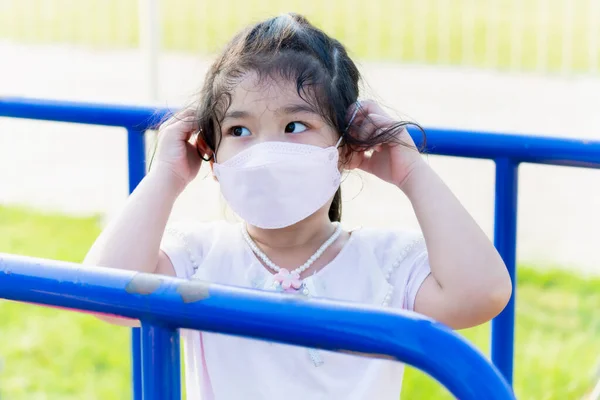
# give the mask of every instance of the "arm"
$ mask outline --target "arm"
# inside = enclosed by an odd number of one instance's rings
[[[175,275],[172,264],[166,255],[158,250],[166,224],[174,203],[180,190],[166,174],[156,171],[145,177],[130,197],[120,215],[110,223],[97,239],[85,257],[83,264],[91,265],[150,273],[159,273],[171,276]],[[115,317],[105,316],[98,316],[100,319],[121,325],[138,326],[138,321]]]
[[[85,257],[84,264],[150,273],[157,272],[159,257],[159,247],[171,210],[180,190],[169,176],[161,171],[155,171],[146,176],[128,199],[124,208],[118,217],[110,223],[97,239]],[[174,275],[174,271],[166,269],[164,272],[169,275]]]
[[[417,292],[414,310],[431,317],[455,329],[461,329],[477,325],[492,319],[507,305],[512,289],[510,278],[503,262],[493,245],[466,210],[434,171],[427,165],[418,152],[412,139],[404,127],[385,113],[377,103],[368,100],[361,102],[362,113],[358,113],[350,132],[360,138],[366,139],[375,137],[386,131],[391,131],[395,136],[390,142],[374,144],[372,155],[364,152],[351,159],[350,168],[360,168],[401,189],[410,200],[425,238],[431,272]]]
[[[166,128],[159,133],[159,142],[152,170],[140,183],[127,201],[124,208],[118,216],[99,236],[85,257],[84,264],[150,273],[156,273],[174,276],[175,272],[171,261],[160,249],[161,240],[170,214],[175,201],[184,188],[196,175],[200,166],[201,160],[196,151],[188,141],[195,128],[192,115],[183,114],[181,118],[166,124]],[[101,319],[122,325],[137,326],[139,322],[121,318],[98,315]]]
[[[477,224],[435,172],[424,162],[420,162],[413,168],[400,187],[410,200],[425,238],[432,274],[426,279],[418,292],[415,302],[415,311],[429,316],[455,329],[462,329],[483,323],[493,318],[507,305],[512,289],[511,281],[503,261],[491,242]]]

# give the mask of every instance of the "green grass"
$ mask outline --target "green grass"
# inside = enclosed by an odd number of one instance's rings
[[[3,400],[82,399],[126,399],[130,392],[129,329],[110,326],[86,315],[0,300],[0,396]],[[600,358],[600,280],[582,278],[566,272],[555,271],[545,272],[521,267],[519,275],[516,344],[515,388],[519,399],[551,400],[579,399],[590,388]],[[13,207],[0,207],[0,251],[77,262],[82,260],[87,250],[99,232],[97,218],[77,218],[58,215],[47,215]],[[441,399],[450,398],[446,391],[426,376],[410,368],[404,380],[403,399]],[[488,326],[464,331],[466,337],[487,353],[488,343]]]
[[[164,0],[160,2],[162,41],[164,49],[211,53],[217,51],[234,33],[247,24],[285,12],[299,12],[347,45],[352,55],[365,59],[388,60],[441,64],[466,64],[471,66],[531,70],[537,67],[538,57],[550,72],[560,70],[565,57],[562,53],[564,41],[573,49],[571,60],[565,67],[568,71],[587,71],[593,68],[593,57],[589,49],[593,14],[591,1],[573,1],[572,35],[568,36],[564,32],[565,0],[546,0],[547,19],[540,18],[539,0],[497,1],[495,10],[490,9],[491,2],[480,0],[379,0],[368,2],[356,0],[229,0],[209,1],[187,0]],[[107,48],[124,48],[138,46],[138,0],[13,0],[0,3],[0,38],[37,43],[70,43]],[[538,37],[546,37],[547,51],[539,57]],[[511,49],[513,43],[520,43],[520,51],[512,58]],[[515,40],[511,34],[515,27],[521,32]],[[595,59],[600,59],[600,47],[595,49]],[[446,26],[440,35],[437,26]],[[439,7],[445,3],[447,12]]]

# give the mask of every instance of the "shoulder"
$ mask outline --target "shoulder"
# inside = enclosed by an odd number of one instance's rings
[[[165,236],[169,236],[177,239],[183,242],[189,242],[197,245],[201,244],[205,245],[214,242],[223,236],[227,236],[240,229],[240,224],[221,220],[216,221],[204,222],[201,223],[185,221],[179,221],[168,224],[165,230]]]
[[[392,299],[392,306],[413,310],[415,297],[422,283],[430,273],[429,257],[423,235],[420,231],[399,229],[362,228],[354,232],[357,247],[363,255],[370,254],[370,259],[374,259],[379,269],[395,294]]]
[[[412,254],[426,251],[423,235],[420,231],[394,228],[360,228],[352,232],[355,237],[358,246],[362,252],[372,252],[380,262],[382,266],[391,263],[401,262]]]
[[[165,253],[172,263],[178,277],[189,278],[197,271],[206,255],[216,247],[221,246],[230,242],[227,238],[231,238],[240,227],[239,223],[233,223],[225,221],[218,221],[201,223],[184,221],[176,221],[178,222],[169,223],[164,232],[160,247],[161,250]]]

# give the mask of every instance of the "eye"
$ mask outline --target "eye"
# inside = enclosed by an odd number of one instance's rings
[[[286,125],[285,130],[286,133],[301,133],[307,130],[308,128],[307,126],[299,122],[290,122],[290,123]]]
[[[251,133],[248,129],[242,126],[235,126],[230,129],[230,134],[233,136],[240,137],[249,136]]]

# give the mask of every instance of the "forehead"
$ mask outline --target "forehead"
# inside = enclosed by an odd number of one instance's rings
[[[231,99],[230,108],[235,109],[254,110],[261,109],[267,111],[264,109],[274,110],[284,104],[304,102],[298,94],[295,83],[284,79],[267,77],[260,79],[258,75],[254,72],[248,72],[241,79],[231,92]]]

